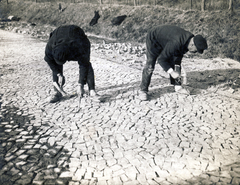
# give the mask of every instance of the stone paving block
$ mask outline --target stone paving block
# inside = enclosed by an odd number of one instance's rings
[[[120,176],[121,180],[123,183],[123,184],[128,181],[130,180],[125,173],[121,175]]]
[[[86,169],[84,169],[80,168],[82,169],[77,169],[76,173],[75,171],[73,178],[72,176],[72,180],[80,181],[83,177],[86,171]]]
[[[147,183],[150,185],[158,185],[158,184],[155,180],[149,179],[148,178]]]
[[[100,160],[96,159],[96,169],[100,170],[100,171],[104,169],[106,166],[107,168],[106,161],[102,159],[100,159]]]
[[[235,185],[236,183],[236,185],[239,184],[240,184],[240,177],[233,177],[232,181],[232,185],[233,183]]]
[[[117,159],[117,165],[119,165],[125,168],[128,168],[126,167],[131,166],[130,162],[125,158],[121,158]]]
[[[138,180],[140,184],[145,185],[143,184],[148,184],[147,181],[145,174],[137,174],[137,180]]]
[[[113,158],[108,158],[110,159],[106,159],[106,162],[109,167],[113,166],[113,165],[117,164],[117,160]]]
[[[236,177],[240,178],[240,172],[239,174],[240,167],[239,169],[235,168],[232,168],[232,171],[229,170],[229,172],[231,176],[232,177]]]
[[[109,168],[111,168],[113,172],[115,172],[123,168],[121,167],[123,166],[121,166],[117,164],[114,165]]]
[[[110,167],[106,167],[104,170],[104,177],[111,178],[112,176],[113,171]]]
[[[108,184],[106,180],[98,180],[97,185],[108,185]]]
[[[188,169],[191,171],[192,175],[196,177],[196,176],[200,176],[202,174],[202,170],[195,169],[187,168]]]
[[[103,177],[103,171],[95,171],[93,175],[93,177],[97,178],[102,177]]]
[[[126,173],[125,172],[123,169],[119,169],[121,170],[113,171],[113,176],[112,174],[113,177],[120,176]]]
[[[136,180],[136,179],[138,172],[136,168],[132,166],[133,167],[129,167],[125,169],[124,169],[128,178],[132,180]]]
[[[25,139],[20,138],[22,139],[17,139],[16,142],[25,142],[27,140]]]
[[[5,161],[8,161],[6,162],[10,161],[16,157],[12,155],[13,156],[5,157]]]
[[[179,170],[183,170],[183,169],[186,165],[184,163],[178,162],[172,162],[172,168],[177,171]]]
[[[173,184],[181,184],[181,182],[182,180],[178,178],[178,177],[173,175],[172,177],[172,175],[166,178],[168,182],[172,183]]]
[[[113,177],[113,178],[108,180],[108,184],[121,185],[122,185],[122,181],[121,181],[120,177]]]
[[[81,183],[77,182],[71,181],[70,180],[69,185],[79,185]]]
[[[20,167],[24,165],[28,162],[25,161],[19,161],[21,162],[17,162],[15,165],[17,166],[15,167],[22,168]]]
[[[140,166],[141,165],[141,161],[138,159],[136,158],[128,161],[134,166]]]
[[[219,176],[222,177],[231,179],[231,175],[229,171],[220,171]]]
[[[218,180],[224,184],[230,184],[232,180],[232,178],[228,178],[220,177],[220,180]]]
[[[15,168],[14,166],[10,171],[12,175],[15,175],[19,173],[20,171],[20,170]]]
[[[37,181],[33,180],[32,184],[35,185],[43,185],[44,183],[44,181]]]
[[[89,185],[90,181],[89,183],[89,180],[87,180],[83,179],[82,181],[81,179],[81,185]]]
[[[22,175],[20,179],[15,182],[17,184],[27,184],[31,183],[32,179],[32,178],[31,174],[27,174],[29,175]]]
[[[182,179],[183,180],[187,180],[192,178],[193,176],[192,172],[190,172],[192,171],[187,169],[184,169],[176,171],[177,177]]]
[[[148,180],[156,178],[157,176],[156,172],[151,170],[152,171],[149,171],[145,173],[146,177]],[[138,167],[138,169],[139,169],[139,168]],[[140,173],[141,173],[141,172],[140,171]]]
[[[140,151],[142,152],[138,152],[140,153],[138,154],[147,160],[149,160],[153,158],[153,154],[152,156],[149,152],[144,151]]]
[[[219,167],[219,165],[214,163],[209,162],[207,168],[208,171],[217,170]]]
[[[133,180],[125,182],[124,181],[123,185],[139,185],[139,182],[136,180]]]
[[[219,176],[215,176],[211,175],[209,178],[209,181],[214,182],[214,183],[219,182],[220,178]]]
[[[73,176],[73,172],[67,171],[63,172],[62,172],[59,177],[61,178],[65,178],[72,177]]]
[[[114,150],[114,158],[117,159],[124,157],[123,156],[123,151],[121,149],[118,149]]]
[[[166,161],[166,163],[165,161],[162,167],[163,170],[167,170],[172,168],[171,162]]]
[[[166,178],[156,177],[158,178],[154,178],[154,182],[155,181],[159,184],[164,185],[168,185],[172,184],[165,179]]]
[[[55,142],[55,137],[50,137],[48,140],[48,143],[51,145],[49,146],[53,146]]]
[[[158,154],[154,156],[154,160],[156,164],[157,165],[161,167],[162,167],[164,163],[164,159],[165,160],[163,155],[160,155]]]

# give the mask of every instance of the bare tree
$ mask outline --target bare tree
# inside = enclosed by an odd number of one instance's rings
[[[205,0],[202,0],[201,7],[201,11],[205,11]]]
[[[102,0],[99,0],[100,4],[102,4]]]

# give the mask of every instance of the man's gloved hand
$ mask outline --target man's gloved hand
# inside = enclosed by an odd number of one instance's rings
[[[170,69],[166,72],[170,74],[172,78],[176,79],[176,78],[180,77],[180,74],[172,69],[171,67]]]
[[[181,76],[180,75],[178,72],[174,71],[173,71],[169,74],[175,79],[177,78]]]

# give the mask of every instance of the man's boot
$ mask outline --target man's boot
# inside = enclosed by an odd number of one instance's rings
[[[59,92],[58,92],[56,88],[54,86],[54,90],[55,92],[52,96],[50,100],[50,103],[55,103],[61,100],[62,96],[63,95]]]
[[[100,102],[100,97],[96,92],[95,90],[90,90],[89,93],[91,99],[96,102]]]
[[[85,85],[79,84],[79,91],[80,89],[79,96],[82,97],[83,97],[85,93],[84,86]]]
[[[147,101],[148,99],[148,93],[144,91],[139,90],[138,93],[138,98],[142,101]]]

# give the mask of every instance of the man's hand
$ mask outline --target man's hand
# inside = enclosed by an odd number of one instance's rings
[[[57,74],[58,78],[58,83],[61,88],[62,88],[64,79],[64,76],[61,74],[59,73]]]
[[[64,96],[67,96],[67,93],[61,88],[57,82],[53,82],[53,85],[58,91],[59,92]]]
[[[171,77],[175,79],[179,77],[181,75],[179,73],[175,71],[171,68],[166,72],[168,73],[172,76]]]
[[[178,72],[174,71],[173,70],[170,74],[174,79],[178,78],[180,75]]]

